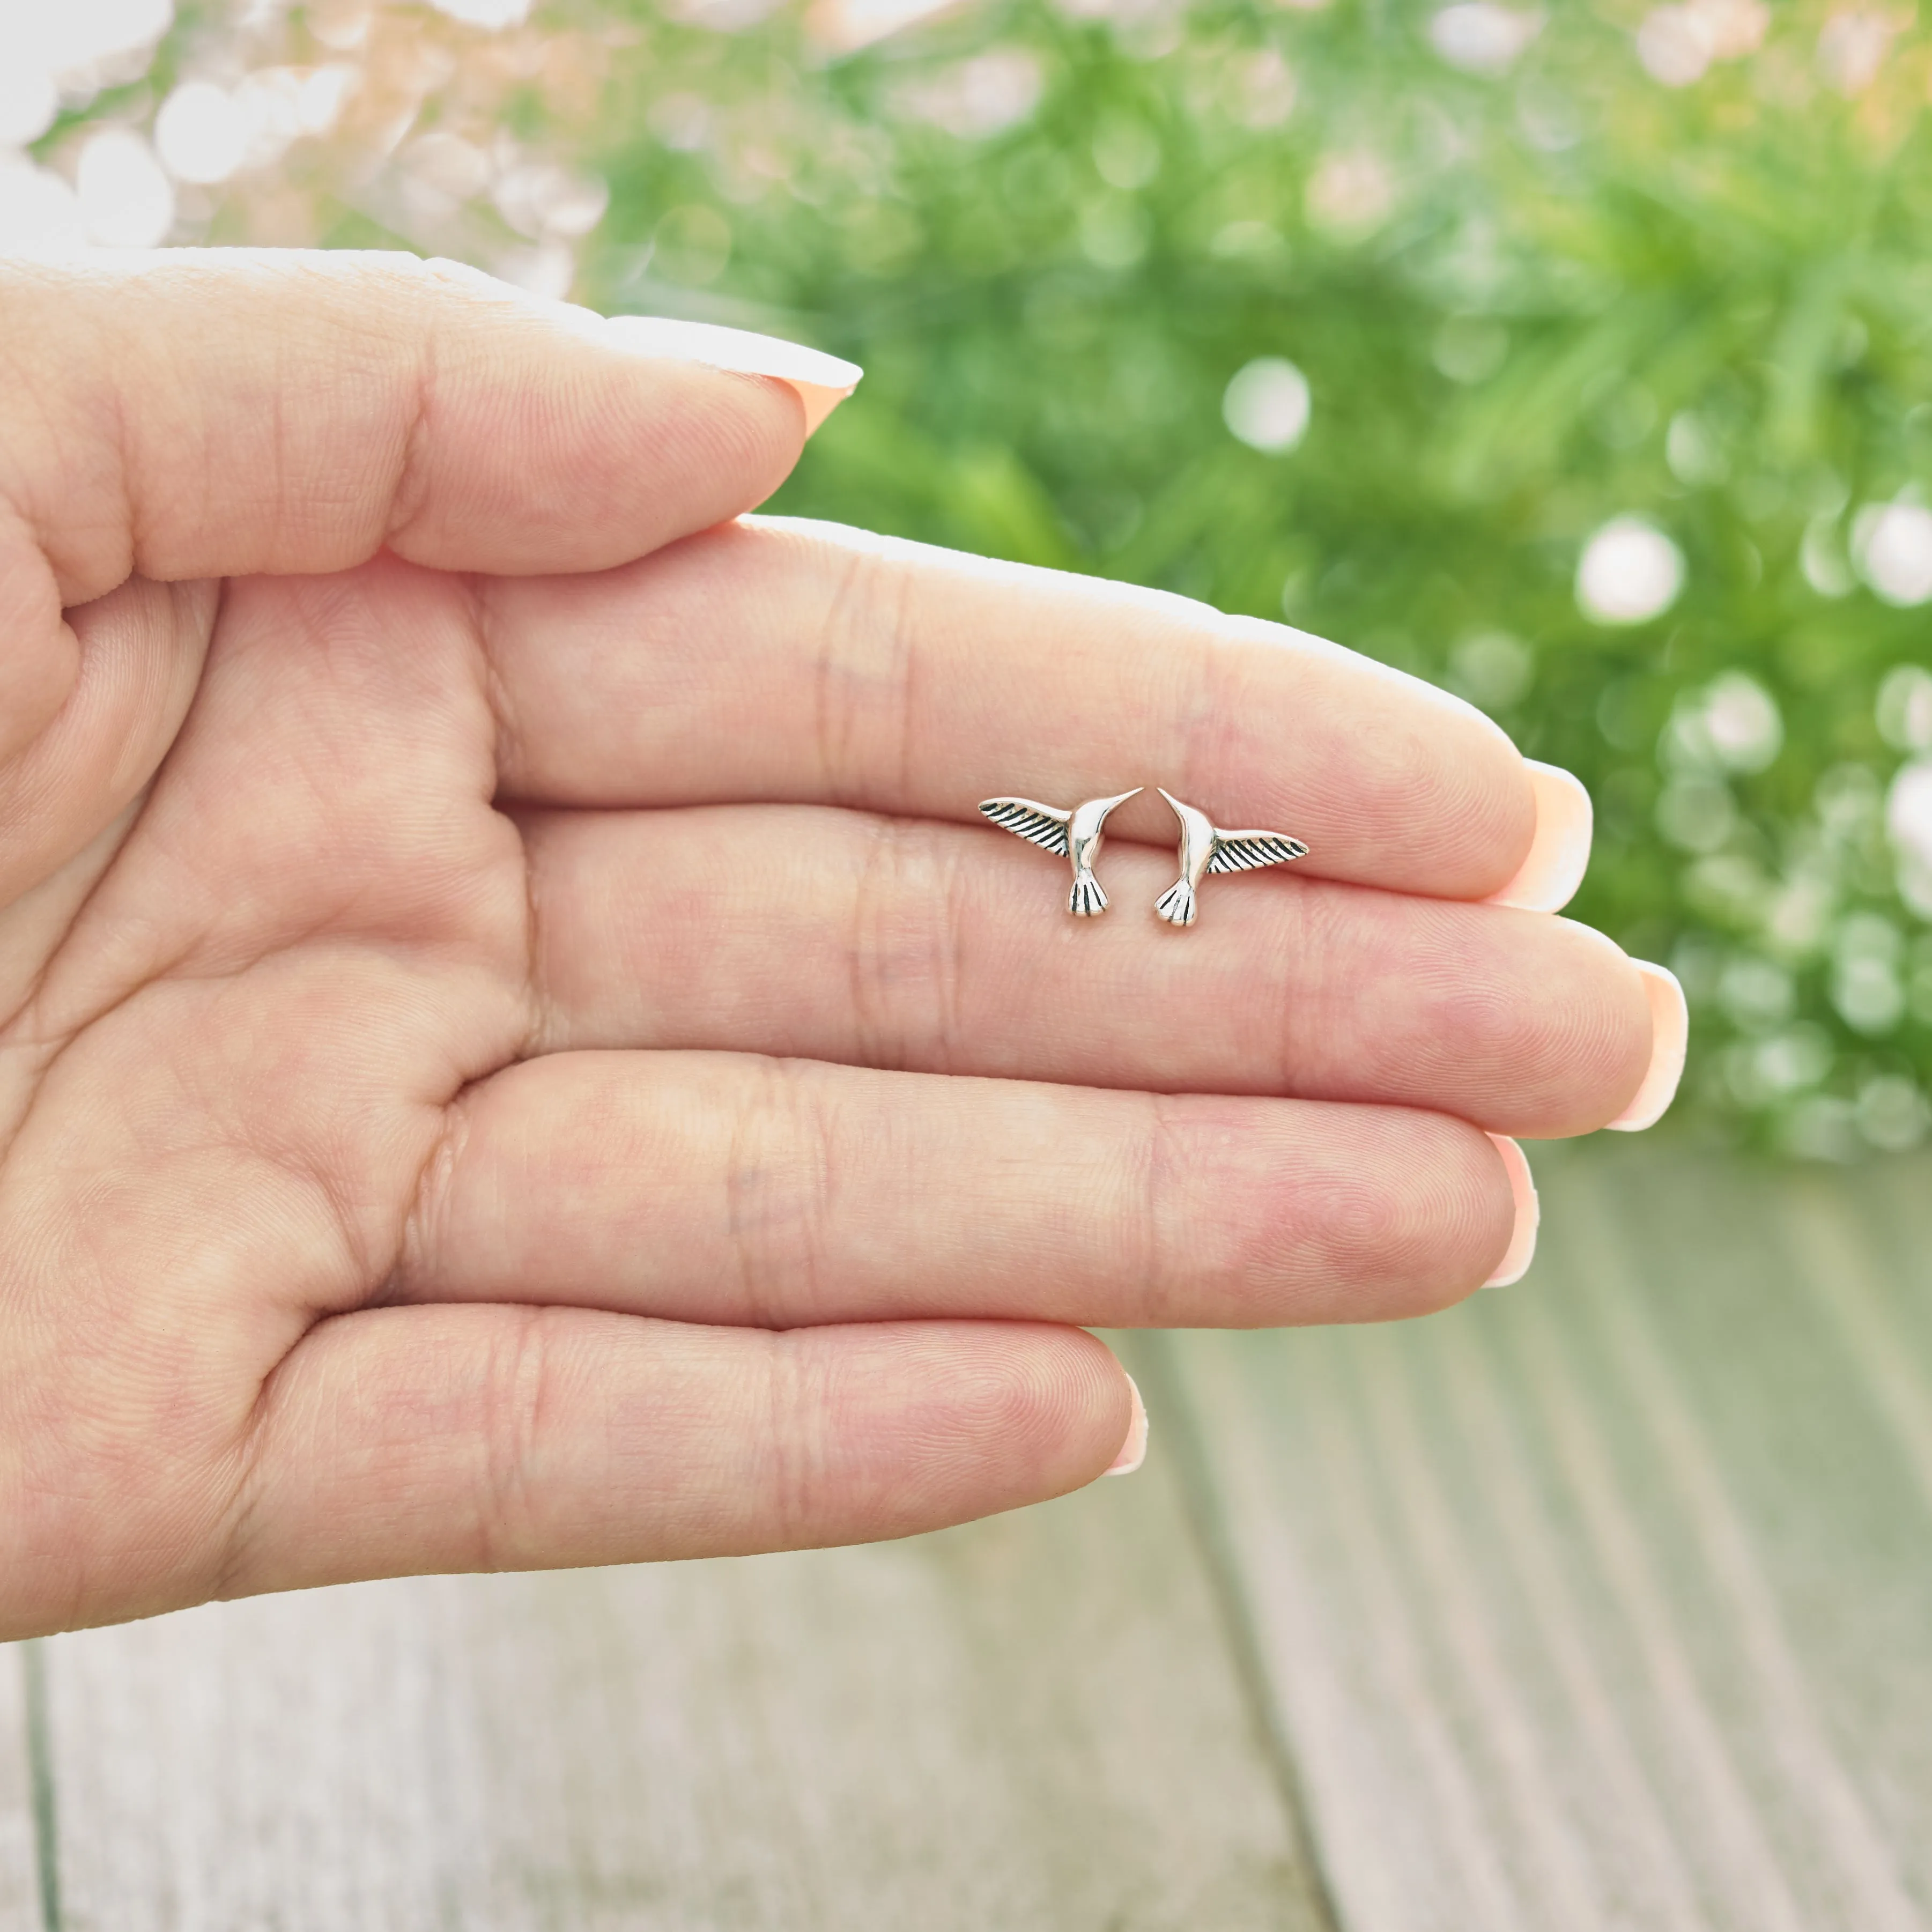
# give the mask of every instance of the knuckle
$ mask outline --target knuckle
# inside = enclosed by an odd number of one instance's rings
[[[762,1490],[773,1547],[794,1547],[816,1540],[832,1494],[839,1486],[834,1478],[828,1422],[837,1401],[830,1353],[818,1338],[807,1332],[770,1336],[764,1365],[766,1392],[761,1448]]]
[[[431,1141],[404,1212],[393,1267],[369,1305],[433,1296],[446,1279],[446,1258],[451,1253],[459,1177],[472,1124],[470,1096],[461,1094],[444,1110],[440,1124]]]
[[[1128,1224],[1136,1255],[1135,1266],[1149,1324],[1167,1327],[1180,1304],[1225,1265],[1210,1244],[1198,1240],[1197,1218],[1191,1210],[1195,1162],[1191,1145],[1196,1136],[1184,1104],[1162,1094],[1146,1096],[1138,1159],[1133,1164],[1141,1184],[1131,1192]]]
[[[780,1328],[800,1319],[801,1311],[819,1306],[838,1124],[824,1083],[807,1064],[774,1060],[764,1063],[763,1076],[740,1112],[729,1153],[726,1186],[727,1239],[734,1260],[745,1318],[760,1327]]]
[[[850,995],[862,1058],[873,1065],[926,1066],[950,1071],[956,1035],[967,887],[958,843],[927,826],[883,818],[876,824],[860,869],[855,896],[850,953]]]
[[[405,544],[424,513],[434,482],[432,460],[436,422],[437,341],[434,327],[424,330],[405,388],[403,422],[395,441],[396,451],[382,540],[392,545]]]
[[[550,1311],[534,1307],[513,1312],[484,1360],[475,1502],[478,1568],[491,1570],[515,1566],[536,1542],[547,1436],[556,1393],[555,1323]]]
[[[916,655],[910,608],[916,587],[904,561],[889,548],[868,546],[849,551],[826,608],[817,651],[817,724],[820,760],[829,795],[842,803],[861,806],[898,794],[908,772],[914,740]]]

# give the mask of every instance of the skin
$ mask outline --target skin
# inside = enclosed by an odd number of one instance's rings
[[[0,1638],[147,1614],[208,1598],[410,1571],[598,1563],[893,1537],[1050,1496],[1098,1475],[1127,1432],[1132,1396],[1111,1354],[1077,1324],[1246,1324],[1395,1317],[1444,1306],[1485,1279],[1510,1240],[1509,1182],[1484,1131],[1558,1136],[1600,1125],[1636,1090],[1652,1045],[1642,982],[1608,941],[1556,917],[1476,904],[1516,873],[1534,833],[1534,798],[1516,752],[1474,711],[1331,645],[1158,594],[974,560],[822,526],[744,519],[798,458],[806,416],[787,384],[628,353],[585,316],[402,258],[176,255],[0,269]],[[1109,822],[1108,918],[1066,920],[1025,847],[976,819],[992,794],[1087,798],[1157,781],[1241,824],[1293,825],[1311,858],[1226,888],[1200,929],[1173,933],[1150,910],[1172,873],[1172,817],[1150,794]]]

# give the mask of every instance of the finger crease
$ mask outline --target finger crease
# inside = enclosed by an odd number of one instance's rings
[[[1142,1138],[1139,1183],[1135,1195],[1140,1210],[1133,1220],[1139,1233],[1139,1252],[1136,1262],[1142,1292],[1144,1326],[1169,1326],[1179,1285],[1179,1256],[1184,1252],[1186,1215],[1181,1180],[1186,1166],[1179,1144],[1182,1129],[1173,1097],[1155,1093],[1147,1096],[1146,1130]]]
[[[432,326],[424,332],[412,385],[410,418],[405,429],[394,481],[392,485],[385,541],[392,545],[404,536],[420,514],[428,494],[430,464],[428,453],[439,368],[437,331]]]
[[[917,680],[910,611],[914,589],[910,573],[890,559],[862,551],[850,556],[832,595],[821,629],[816,667],[817,730],[821,778],[826,796],[835,803],[864,808],[884,798],[904,796],[911,770]],[[896,774],[897,789],[884,776]]]
[[[764,1486],[779,1533],[774,1540],[778,1547],[796,1546],[810,1523],[811,1499],[824,1446],[814,1434],[825,1406],[823,1392],[813,1386],[824,1379],[814,1363],[818,1352],[809,1340],[796,1336],[773,1335],[769,1343],[765,1457],[767,1474]]]
[[[409,1190],[396,1239],[394,1263],[366,1306],[392,1305],[418,1299],[440,1291],[447,1270],[438,1261],[448,1252],[454,1177],[466,1145],[471,1125],[467,1088],[442,1109],[442,1120]]]
[[[829,1127],[805,1070],[788,1062],[764,1061],[762,1090],[735,1114],[728,1154],[725,1206],[727,1232],[736,1261],[745,1318],[754,1326],[776,1330],[796,1324],[799,1308],[816,1306],[828,1204]]]
[[[488,1412],[482,1437],[484,1464],[477,1521],[478,1568],[492,1571],[516,1565],[527,1538],[518,1534],[516,1526],[531,1519],[532,1472],[538,1467],[550,1370],[550,1310],[525,1309],[494,1352],[489,1371]]]
[[[1228,741],[1247,713],[1228,646],[1210,633],[1201,633],[1194,638],[1190,670],[1185,687],[1190,695],[1179,717],[1180,780],[1190,801],[1205,800],[1211,816],[1217,808],[1216,793],[1227,772],[1238,767]]]
[[[919,693],[918,652],[914,642],[911,573],[902,566],[888,568],[887,577],[892,591],[889,632],[892,654],[890,730],[892,744],[896,798],[904,800],[914,795],[913,760],[916,706]]]
[[[850,994],[860,1063],[876,1066],[890,1063],[892,997],[887,987],[891,973],[885,959],[886,943],[880,931],[904,885],[902,831],[897,820],[882,818],[874,822],[858,875],[854,896],[849,956]]]
[[[850,740],[854,728],[850,678],[843,661],[840,641],[849,634],[851,614],[862,602],[854,586],[867,568],[865,556],[855,554],[849,557],[829,600],[820,631],[814,670],[815,734],[821,785],[827,798],[841,800],[844,791],[843,776],[850,761]]]
[[[495,808],[516,833],[522,867],[524,928],[524,994],[526,1012],[518,1058],[526,1060],[542,1054],[557,1031],[556,1011],[543,982],[541,910],[536,868],[523,824],[499,806]],[[481,668],[480,691],[491,721],[492,745],[491,770],[498,784],[506,762],[514,761],[520,742],[508,684],[502,673],[494,637],[495,606],[487,586],[472,576],[464,580]]]

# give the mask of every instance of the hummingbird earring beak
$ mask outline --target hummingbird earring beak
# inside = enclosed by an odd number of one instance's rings
[[[1138,788],[1114,796],[1087,801],[1066,811],[1019,797],[1000,797],[983,801],[978,808],[991,822],[1046,850],[1068,859],[1073,873],[1067,910],[1076,916],[1096,916],[1106,909],[1108,901],[1093,870],[1102,842],[1105,820],[1114,808],[1143,788]]]
[[[1226,831],[1216,828],[1202,812],[1161,790],[1180,823],[1179,860],[1181,878],[1160,898],[1155,910],[1168,922],[1184,928],[1193,925],[1198,915],[1197,889],[1204,875],[1248,870],[1289,862],[1306,856],[1309,848],[1301,842],[1283,834],[1260,830]]]

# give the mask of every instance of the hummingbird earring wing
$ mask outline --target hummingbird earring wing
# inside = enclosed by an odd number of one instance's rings
[[[1224,831],[1215,827],[1203,812],[1179,800],[1162,789],[1161,793],[1174,812],[1182,827],[1178,854],[1182,877],[1160,897],[1155,908],[1162,918],[1178,926],[1191,926],[1198,916],[1197,890],[1203,877],[1288,862],[1306,856],[1309,849],[1303,842],[1284,834],[1260,830]]]
[[[1092,869],[1101,848],[1105,821],[1111,812],[1142,788],[1115,796],[1084,802],[1068,812],[1019,797],[995,798],[982,802],[977,808],[992,823],[1042,848],[1069,860],[1073,874],[1067,909],[1078,916],[1094,916],[1106,910],[1108,902]]]

